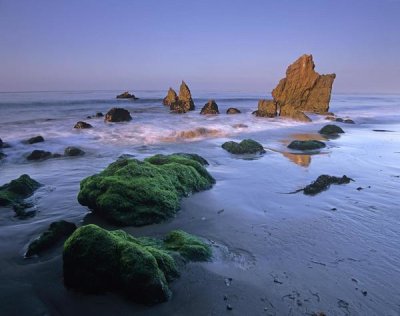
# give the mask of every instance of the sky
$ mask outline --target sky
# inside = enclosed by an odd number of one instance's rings
[[[0,0],[0,91],[104,90],[167,90],[170,86],[178,88],[181,80],[185,80],[192,90],[254,92],[270,93],[280,79],[284,77],[287,66],[305,53],[313,55],[318,73],[336,73],[334,93],[400,93],[400,0],[198,0],[194,1],[186,0],[71,0],[65,1],[43,0]]]

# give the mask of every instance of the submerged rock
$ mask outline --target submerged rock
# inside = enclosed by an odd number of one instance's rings
[[[291,149],[302,150],[311,150],[320,149],[326,147],[325,143],[322,142],[317,140],[308,140],[304,141],[296,140],[294,141],[292,141],[287,147]]]
[[[351,119],[344,119],[343,122],[347,124],[355,124],[355,122]]]
[[[280,116],[286,116],[286,113],[291,113],[295,110],[300,112],[305,111],[320,113],[324,113],[329,111],[329,103],[330,101],[333,82],[336,76],[335,74],[321,75],[314,71],[315,66],[312,55],[303,55],[286,69],[286,77],[280,81],[276,88],[272,91],[272,95],[276,103],[280,109]]]
[[[194,110],[195,108],[194,102],[192,98],[191,93],[189,88],[183,80],[180,87],[180,89],[178,99],[178,100],[170,105],[170,109],[172,112],[179,113],[186,113],[186,112]]]
[[[0,139],[0,148],[2,148],[4,143],[3,142],[1,138]]]
[[[132,120],[132,118],[128,110],[127,110],[123,108],[112,108],[112,109],[108,111],[106,115],[104,120],[107,122],[121,122],[128,121]]]
[[[304,194],[309,195],[314,195],[328,189],[331,184],[347,184],[354,180],[344,175],[342,177],[338,177],[326,175],[320,175],[314,182],[307,186],[303,189]]]
[[[135,95],[131,94],[127,91],[121,94],[116,96],[117,99],[138,99]]]
[[[27,156],[27,160],[33,161],[38,160],[42,160],[47,159],[52,157],[52,156],[51,152],[46,151],[42,150],[34,150]]]
[[[200,114],[205,115],[212,115],[219,114],[218,106],[215,101],[216,100],[209,100],[204,106],[201,110]]]
[[[163,105],[167,106],[171,106],[174,103],[178,101],[178,97],[175,91],[171,88],[170,87],[167,93],[167,95],[163,100]]]
[[[38,136],[33,137],[27,140],[26,143],[31,144],[42,142],[44,142],[44,138],[42,136],[38,135]]]
[[[179,155],[156,155],[141,161],[134,159],[120,159],[110,165],[102,172],[82,180],[78,197],[79,203],[90,208],[95,213],[114,223],[121,225],[131,225],[140,226],[159,222],[173,216],[180,207],[180,198],[191,193],[209,189],[216,182],[196,157]]]
[[[45,251],[48,250],[69,237],[77,228],[75,224],[63,220],[51,223],[48,229],[40,235],[40,237],[29,244],[28,249],[24,257],[29,257],[40,254]]]
[[[228,108],[226,112],[226,114],[239,114],[242,112],[236,108]]]
[[[258,104],[258,108],[256,112],[255,110],[255,115],[261,117],[269,117],[271,118],[276,116],[277,114],[277,107],[276,103],[272,100],[259,100]]]
[[[263,146],[259,143],[253,140],[249,139],[244,139],[246,140],[243,140],[239,143],[232,141],[225,142],[222,146],[222,148],[229,152],[233,154],[250,154],[261,153],[259,154],[265,153]]]
[[[65,147],[64,154],[66,156],[81,156],[85,154],[85,152],[81,149],[77,147],[71,146],[66,148]]]
[[[97,112],[95,115],[96,118],[99,118],[104,117],[104,114],[101,112]]]
[[[90,124],[86,122],[82,121],[78,121],[74,126],[75,129],[86,129],[94,127]]]
[[[340,133],[344,133],[343,129],[336,125],[335,125],[330,124],[325,126],[319,130],[319,133],[325,135],[335,135]]]
[[[208,260],[211,256],[211,248],[197,238],[181,231],[172,231],[163,241],[150,238],[135,238],[120,230],[112,231],[105,230],[92,224],[77,229],[64,244],[63,259],[63,268],[64,282],[67,287],[89,293],[101,293],[107,291],[115,291],[136,302],[147,304],[154,304],[163,302],[169,299],[171,292],[168,286],[168,282],[179,276],[178,265],[175,258],[181,256],[189,260]]]

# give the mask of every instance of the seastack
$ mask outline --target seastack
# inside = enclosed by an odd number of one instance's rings
[[[163,105],[167,106],[171,106],[174,103],[178,101],[178,97],[175,91],[171,88],[169,88],[167,95],[163,100]]]
[[[185,113],[189,111],[191,111],[195,109],[194,102],[192,98],[191,93],[189,88],[183,80],[180,87],[180,89],[178,99],[178,100],[170,105],[170,109],[172,112],[179,113]]]
[[[275,102],[280,109],[280,116],[290,116],[303,111],[318,113],[324,113],[328,112],[333,82],[336,76],[335,74],[321,75],[314,70],[315,66],[312,55],[305,54],[288,67],[286,73],[286,77],[282,79],[272,93]]]
[[[212,115],[219,114],[219,111],[218,106],[215,101],[216,100],[209,100],[204,106],[201,111],[200,114],[205,115]]]

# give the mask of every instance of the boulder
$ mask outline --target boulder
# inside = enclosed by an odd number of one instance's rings
[[[269,117],[271,118],[276,116],[277,114],[277,106],[273,100],[267,100],[261,99],[263,100],[259,100],[258,104],[258,108],[256,112],[255,110],[255,115],[261,117]]]
[[[336,76],[335,74],[321,75],[314,71],[315,66],[312,55],[303,55],[286,69],[286,77],[280,81],[276,88],[271,92],[274,100],[280,109],[280,115],[285,117],[287,113],[293,113],[293,111],[297,111],[301,112],[305,111],[317,113],[323,113],[328,112],[333,82]]]
[[[244,139],[246,140],[243,140],[239,143],[232,141],[225,142],[222,146],[222,148],[229,152],[233,154],[252,154],[261,153],[259,154],[265,153],[263,146],[259,143],[253,140],[249,139]]]
[[[292,141],[287,147],[291,149],[302,150],[313,150],[320,149],[326,147],[325,143],[322,142],[317,140],[308,140],[304,141],[298,140],[294,140],[296,141]]]
[[[31,243],[29,244],[28,249],[24,257],[30,257],[34,255],[38,255],[47,250],[55,246],[69,237],[77,228],[75,224],[63,220],[51,223],[48,229],[44,232],[36,239]]]
[[[135,99],[135,100],[139,98],[135,97],[135,95],[131,94],[127,91],[121,94],[116,96],[117,99]]]
[[[64,282],[67,287],[87,293],[102,293],[108,291],[114,291],[122,294],[127,298],[136,302],[150,305],[167,301],[172,294],[167,283],[179,276],[178,261],[189,260],[208,260],[211,256],[211,247],[195,237],[182,231],[174,231],[169,233],[164,240],[145,237],[136,239],[122,230],[108,231],[95,225],[91,224],[79,228],[72,234],[64,244],[63,259],[63,270]]]
[[[46,151],[42,150],[34,150],[27,156],[27,160],[33,161],[36,160],[42,160],[47,159],[52,157],[52,156],[51,152]]]
[[[123,108],[112,108],[112,109],[108,111],[106,115],[104,120],[107,122],[121,122],[128,121],[132,120],[132,118],[128,110],[127,110]]]
[[[180,87],[180,89],[178,99],[179,100],[175,102],[170,105],[170,109],[172,112],[179,113],[186,113],[186,112],[194,110],[195,108],[194,102],[192,98],[191,93],[189,88],[183,80]]]
[[[236,108],[228,108],[226,112],[226,114],[238,114],[242,112]]]
[[[286,117],[296,121],[305,122],[311,122],[311,119],[306,115],[302,112],[295,109],[293,108],[287,107],[283,109],[281,109],[280,116],[282,117]]]
[[[28,176],[25,174],[14,180],[0,187],[0,206],[13,206],[21,204],[23,200],[31,196],[41,185],[41,184]]]
[[[200,114],[205,115],[212,115],[219,114],[218,106],[217,105],[215,101],[216,100],[209,100],[204,106],[201,110]]]
[[[3,142],[1,138],[0,139],[0,148],[2,148],[4,143]]]
[[[104,114],[101,112],[97,112],[95,115],[96,118],[99,118],[104,117]]]
[[[163,100],[163,105],[167,106],[171,106],[174,103],[178,101],[178,97],[175,91],[171,88],[170,87],[167,93],[167,95]]]
[[[355,124],[355,122],[351,119],[345,119],[344,118],[343,123],[350,124]]]
[[[74,128],[77,129],[86,129],[94,127],[90,124],[83,121],[79,121],[75,124]]]
[[[215,181],[203,166],[203,161],[199,163],[199,158],[191,155],[175,154],[171,155],[156,155],[141,161],[134,159],[120,159],[113,163],[100,173],[89,177],[81,181],[80,190],[78,200],[80,204],[86,206],[96,214],[115,224],[122,225],[133,225],[138,226],[157,223],[173,216],[180,207],[180,198],[189,194],[211,188]]]
[[[314,182],[307,186],[303,189],[303,193],[307,195],[314,195],[328,189],[331,184],[347,184],[355,180],[353,180],[345,175],[341,177],[338,177],[326,175],[320,175]]]
[[[36,136],[31,138],[26,141],[26,143],[31,144],[42,142],[44,142],[44,138],[43,137],[39,135],[40,136]]]
[[[85,152],[81,149],[77,147],[72,146],[68,146],[70,147],[65,148],[64,153],[65,156],[81,156],[85,154]]]
[[[328,124],[319,130],[319,133],[325,135],[335,135],[340,133],[344,133],[343,129],[336,125]]]

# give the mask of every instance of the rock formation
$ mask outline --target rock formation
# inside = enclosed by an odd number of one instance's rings
[[[236,108],[228,108],[226,112],[226,114],[238,114],[242,112]]]
[[[272,100],[265,100],[261,99],[263,100],[259,100],[258,105],[258,109],[255,114],[257,115],[255,116],[268,117],[275,117],[277,114],[277,107],[276,103]]]
[[[40,136],[36,136],[31,138],[26,141],[27,144],[33,144],[41,142],[44,142],[44,138],[43,137],[39,135]]]
[[[204,106],[201,111],[200,114],[207,115],[212,115],[219,114],[218,106],[217,105],[215,101],[216,100],[209,100]]]
[[[171,88],[170,87],[167,93],[167,95],[163,100],[163,105],[167,106],[171,106],[174,103],[178,101],[178,97],[175,91]]]
[[[195,110],[195,106],[192,98],[191,93],[189,88],[183,80],[181,85],[179,93],[178,100],[170,105],[170,109],[172,112],[179,113],[185,113],[189,111]]]
[[[116,96],[117,99],[136,99],[134,100],[138,99],[135,95],[131,94],[127,91],[121,94]]]
[[[80,121],[78,122],[74,125],[75,130],[76,129],[85,129],[92,128],[92,125],[88,123],[83,121]]]
[[[108,111],[106,115],[104,120],[107,122],[121,122],[128,121],[132,120],[132,118],[128,110],[127,110],[123,108],[112,108],[112,109]]]

